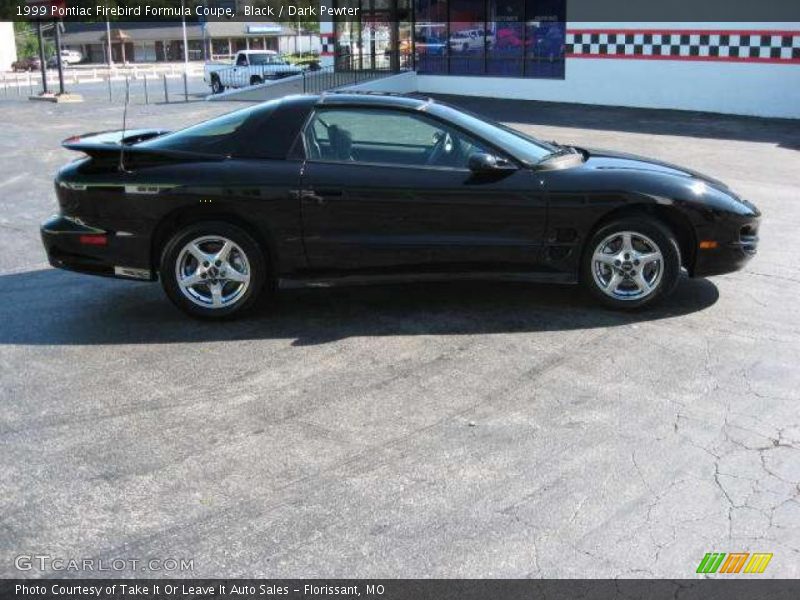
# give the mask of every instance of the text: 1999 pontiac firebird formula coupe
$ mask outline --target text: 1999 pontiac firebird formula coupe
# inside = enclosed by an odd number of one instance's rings
[[[42,225],[42,235],[51,265],[80,272],[145,280],[160,278],[171,301],[192,315],[215,318],[241,313],[281,282],[355,282],[461,277],[583,283],[600,301],[617,308],[641,307],[666,296],[677,284],[682,267],[693,277],[736,271],[755,253],[760,212],[720,182],[683,168],[630,155],[542,142],[499,124],[430,100],[392,95],[331,93],[288,97],[240,110],[174,133],[148,129],[69,138],[63,145],[89,155],[62,168],[55,179],[60,213]]]

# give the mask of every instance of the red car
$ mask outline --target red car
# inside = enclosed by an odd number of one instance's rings
[[[14,72],[23,71],[21,72],[30,71],[35,71],[41,69],[41,60],[37,57],[27,57],[29,58],[24,58],[17,61],[12,64],[12,69]]]
[[[523,32],[521,27],[509,27],[498,29],[496,34],[497,42],[497,47],[500,49],[517,48],[525,46],[530,47],[534,41],[530,39],[524,41],[521,36]]]
[[[551,59],[564,55],[564,30],[558,27],[541,27],[529,29],[525,40],[520,36],[524,33],[521,26],[510,26],[497,30],[497,48],[502,49],[513,49],[525,47],[529,54],[539,57],[547,57]]]

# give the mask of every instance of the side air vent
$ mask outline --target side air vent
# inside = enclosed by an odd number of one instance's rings
[[[744,251],[751,255],[756,253],[757,243],[758,243],[757,226],[753,225],[746,225],[741,228],[740,233],[740,239],[741,245]]]

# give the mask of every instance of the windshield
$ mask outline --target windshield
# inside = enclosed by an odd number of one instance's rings
[[[249,54],[250,65],[284,65],[288,64],[285,60],[280,57],[276,55],[266,54]]]
[[[444,104],[437,103],[430,106],[429,112],[434,115],[445,119],[467,130],[507,151],[515,158],[527,164],[532,165],[538,163],[559,150],[552,145],[504,125],[473,114]]]

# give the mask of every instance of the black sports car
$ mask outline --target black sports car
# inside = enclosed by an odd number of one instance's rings
[[[664,297],[676,286],[682,267],[693,277],[736,271],[755,253],[760,212],[721,182],[680,167],[629,155],[540,141],[510,128],[432,100],[392,95],[332,93],[288,97],[240,110],[173,133],[151,130],[91,134],[66,140],[64,146],[89,155],[62,168],[54,180],[61,212],[42,225],[42,238],[52,266],[94,274],[146,280],[160,279],[171,301],[192,315],[214,318],[240,313],[282,283],[322,283],[452,277],[503,278],[583,284],[600,300],[616,308],[640,307]]]

